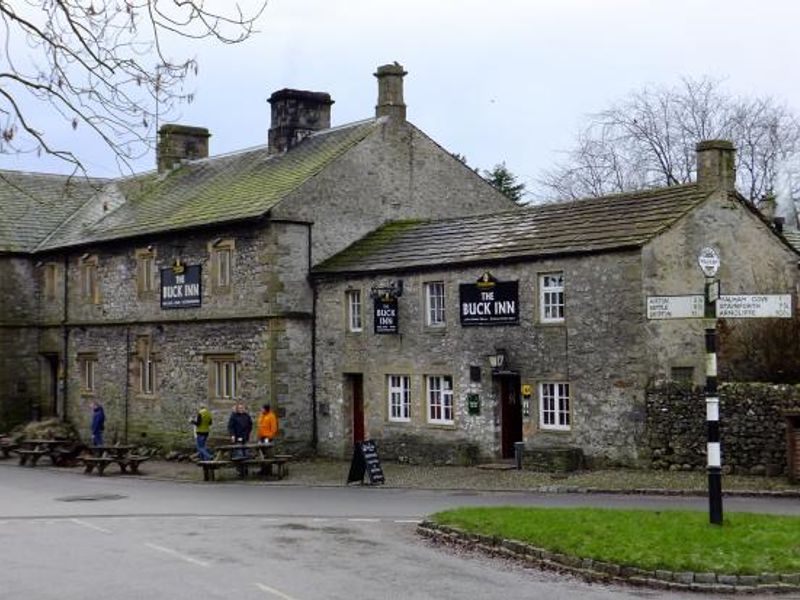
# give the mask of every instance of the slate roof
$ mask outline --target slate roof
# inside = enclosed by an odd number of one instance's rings
[[[800,253],[800,231],[796,230],[790,230],[784,229],[783,236],[792,247]]]
[[[48,221],[64,222],[58,227],[51,226],[43,236],[30,235],[25,249],[30,250],[31,240],[37,240],[34,250],[47,250],[228,222],[260,217],[339,157],[374,131],[379,120],[370,119],[355,123],[314,133],[286,153],[270,155],[266,145],[244,151],[188,162],[167,173],[152,172],[106,182],[105,186],[90,198],[82,197],[83,201],[54,209],[46,215]],[[0,222],[0,250],[9,245],[12,234]],[[18,199],[11,194],[7,198],[0,190],[0,210],[15,204]],[[50,205],[39,210],[46,213]]]
[[[83,177],[8,171],[0,171],[0,252],[30,252],[72,214],[88,201],[107,181],[102,179],[88,179]]]
[[[590,253],[641,246],[700,204],[709,196],[709,190],[690,184],[665,188],[559,203],[535,206],[496,214],[439,220],[394,222],[381,227],[314,268],[314,274],[356,273],[385,271],[497,260],[508,260],[580,253]]]

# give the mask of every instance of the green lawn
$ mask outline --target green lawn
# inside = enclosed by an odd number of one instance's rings
[[[520,541],[555,552],[650,570],[661,569],[674,571],[713,572],[728,574],[800,573],[800,517],[777,516],[745,513],[727,513],[722,527],[709,525],[707,513],[698,511],[660,511],[593,509],[555,509],[500,507],[496,508],[466,508],[437,513],[431,518],[435,522],[470,532]]]

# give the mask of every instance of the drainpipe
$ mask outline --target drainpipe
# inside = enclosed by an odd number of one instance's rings
[[[123,410],[123,443],[128,444],[129,410],[130,374],[130,363],[131,359],[130,342],[130,328],[129,324],[126,328],[126,347],[125,360],[126,362],[124,371],[125,373],[124,399]]]
[[[63,311],[62,324],[63,349],[62,366],[61,372],[62,378],[62,401],[61,418],[62,422],[66,422],[68,415],[68,375],[69,353],[68,305],[69,255],[65,253],[64,258]]]
[[[316,324],[317,302],[317,287],[311,275],[312,261],[312,224],[308,223],[308,269],[309,279],[312,289],[311,348],[311,386],[312,384],[311,397],[312,427],[312,449],[315,455],[318,447],[317,393],[316,392]]]

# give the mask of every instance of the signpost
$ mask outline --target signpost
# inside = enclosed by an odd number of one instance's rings
[[[647,296],[647,318],[651,320],[703,318],[705,328],[706,368],[706,383],[704,391],[706,406],[707,438],[707,463],[710,523],[722,525],[723,514],[721,482],[721,463],[717,358],[717,335],[716,326],[718,318],[791,318],[793,314],[791,295],[752,294],[740,295],[720,295],[719,281],[716,277],[721,263],[720,256],[714,248],[704,247],[698,254],[698,264],[705,277],[704,295],[666,296]]]

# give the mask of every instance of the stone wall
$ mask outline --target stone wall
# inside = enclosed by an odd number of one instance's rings
[[[777,475],[787,472],[786,437],[786,419],[783,413],[788,410],[800,411],[800,386],[747,383],[732,383],[720,385],[720,422],[723,471],[727,473]],[[653,468],[676,470],[704,470],[706,466],[706,418],[704,397],[701,389],[664,385],[647,391],[647,414],[646,443],[651,455],[650,463]]]

